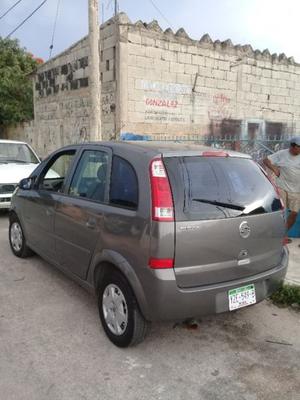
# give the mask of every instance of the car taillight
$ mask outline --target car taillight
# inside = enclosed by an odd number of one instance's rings
[[[174,264],[174,259],[171,258],[169,259],[149,258],[149,264],[150,268],[155,269],[164,269],[173,268]]]
[[[170,185],[164,165],[161,159],[157,158],[151,161],[150,168],[150,179],[151,183],[152,203],[152,220],[159,221],[174,221],[174,208],[172,195]]]

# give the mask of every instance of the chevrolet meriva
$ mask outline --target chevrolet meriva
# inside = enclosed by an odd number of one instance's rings
[[[105,333],[115,345],[122,347],[136,344],[144,339],[150,321],[165,320],[182,320],[207,314],[226,312],[257,303],[271,294],[285,277],[288,261],[288,254],[285,244],[285,227],[282,203],[274,187],[260,167],[248,155],[200,146],[151,142],[101,142],[69,146],[59,150],[43,161],[30,177],[21,181],[11,203],[9,237],[12,252],[19,257],[26,257],[33,251],[97,294],[100,316]]]

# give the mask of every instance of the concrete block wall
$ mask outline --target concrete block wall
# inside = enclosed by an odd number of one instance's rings
[[[266,126],[270,123],[277,123],[283,127],[285,133],[289,134],[300,130],[299,102],[300,98],[300,66],[294,62],[293,58],[288,58],[284,55],[272,55],[267,51],[254,51],[250,45],[234,46],[230,40],[224,42],[214,41],[206,34],[199,41],[191,40],[182,28],[175,35],[169,28],[164,33],[156,21],[147,24],[139,21],[135,24],[129,23],[120,26],[122,39],[126,44],[126,70],[122,71],[126,78],[126,95],[123,91],[122,105],[127,98],[126,113],[123,113],[122,130],[150,134],[211,134],[214,126],[221,125],[224,120],[240,120],[241,136],[247,136],[249,132],[249,124],[256,124],[257,135],[267,135]]]
[[[64,145],[90,140],[89,123],[90,104],[89,75],[89,55],[88,38],[85,37],[65,51],[42,65],[33,78],[34,92],[34,121],[31,125],[31,132],[34,132],[32,143],[40,155],[44,156]],[[115,136],[116,92],[115,60],[116,56],[116,31],[114,25],[109,21],[101,27],[101,42],[99,51],[101,56],[100,69],[102,84],[101,102],[102,116],[102,131],[103,139],[109,139]],[[8,130],[10,138],[19,137],[22,130],[22,126]],[[26,136],[25,129],[22,137]]]
[[[170,136],[211,134],[220,136],[224,134],[236,134],[241,137],[261,137],[271,134],[291,134],[300,132],[300,65],[283,54],[271,55],[267,49],[263,51],[253,50],[250,45],[233,45],[231,41],[214,41],[206,34],[199,40],[192,40],[182,28],[175,33],[170,29],[163,31],[155,20],[148,24],[139,21],[133,24],[124,13],[118,15],[118,25],[113,18],[101,26],[100,67],[102,86],[101,99],[103,140],[118,138],[121,132],[133,132],[151,135],[166,135]],[[88,40],[87,36],[65,51],[41,66],[33,78],[35,119],[29,130],[24,132],[35,147],[42,156],[65,144],[89,140],[89,55]],[[9,137],[14,138],[14,132],[10,130]],[[19,137],[20,130],[15,135]]]

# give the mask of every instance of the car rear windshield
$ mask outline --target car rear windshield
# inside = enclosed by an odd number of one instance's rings
[[[273,186],[257,164],[252,159],[227,157],[211,157],[192,156],[188,157],[177,157],[163,158],[167,170],[171,185],[174,199],[176,220],[204,220],[228,218],[232,218],[244,215],[254,215],[274,212],[281,209],[281,203]]]
[[[40,162],[30,148],[26,144],[20,143],[0,143],[0,163],[31,163],[36,164]]]

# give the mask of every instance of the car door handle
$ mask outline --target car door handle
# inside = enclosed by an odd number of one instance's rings
[[[96,227],[96,220],[94,219],[88,219],[88,221],[86,223],[86,227],[90,229],[95,229]]]

